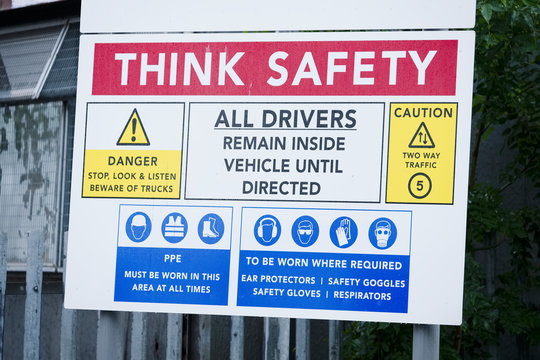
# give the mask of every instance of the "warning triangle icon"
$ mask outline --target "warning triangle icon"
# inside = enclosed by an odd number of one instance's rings
[[[434,142],[424,122],[422,122],[416,131],[408,146],[410,148],[434,148],[435,146]]]
[[[145,146],[150,145],[150,143],[141,120],[139,114],[135,108],[126,124],[124,129],[119,138],[116,145],[140,145]]]

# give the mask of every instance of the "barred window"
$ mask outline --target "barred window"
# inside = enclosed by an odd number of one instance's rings
[[[63,102],[54,102],[0,106],[0,231],[8,235],[8,263],[11,270],[21,270],[25,268],[28,232],[39,230],[44,233],[44,269],[53,270],[59,265],[60,258],[59,233],[62,228],[61,219],[62,183],[63,185],[62,173],[65,118],[65,111]]]

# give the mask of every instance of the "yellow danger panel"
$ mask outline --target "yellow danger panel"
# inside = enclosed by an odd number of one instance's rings
[[[151,145],[147,135],[139,115],[136,109],[134,109],[121,134],[117,142],[117,145]]]
[[[390,103],[390,120],[386,198],[386,203],[414,203],[437,204],[453,204],[457,113],[457,103]]]
[[[180,194],[181,151],[176,150],[86,150],[84,162],[83,197],[112,198],[147,198],[178,199]]]

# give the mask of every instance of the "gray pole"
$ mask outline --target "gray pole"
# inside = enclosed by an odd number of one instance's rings
[[[183,315],[170,313],[167,319],[167,337],[166,360],[182,360],[182,349],[183,327]]]
[[[28,239],[27,255],[26,288],[25,313],[24,326],[24,360],[35,360],[39,359],[40,330],[41,299],[42,284],[43,248],[43,231],[32,231]]]
[[[264,318],[264,360],[285,360],[289,359],[289,349],[290,327],[290,318]]]
[[[198,324],[197,345],[199,357],[197,358],[200,360],[211,360],[211,342],[212,338],[211,336],[212,324],[212,319],[211,315],[198,315]]]
[[[75,359],[76,357],[77,342],[75,336],[76,316],[76,311],[71,309],[62,308],[61,323],[60,350],[60,360],[68,360]]]
[[[413,360],[438,360],[439,358],[440,325],[433,325],[415,324],[413,332]]]
[[[124,358],[127,339],[127,313],[122,312],[104,311],[98,311],[98,318],[97,340],[96,359],[99,360],[120,360]]]
[[[3,337],[4,333],[5,305],[6,277],[7,279],[7,234],[3,232],[0,232],[0,360],[4,359],[3,358]]]
[[[146,324],[147,320],[146,317],[146,313],[138,312],[133,312],[131,321],[131,360],[141,360],[145,359],[146,351]]]
[[[231,316],[231,338],[230,355],[230,359],[240,360],[244,360],[244,317],[240,316]]]
[[[341,360],[342,356],[341,352],[342,348],[343,330],[343,325],[342,321],[334,320],[329,320],[329,360]]]
[[[310,360],[310,323],[308,319],[296,319],[296,360]]]
[[[77,320],[77,314],[76,310],[66,309],[63,305],[62,309],[61,320],[60,349],[60,360],[70,360],[76,358],[77,350],[76,328],[78,323]],[[67,230],[64,234],[64,242],[63,246],[62,259],[65,259],[67,246],[68,233]],[[67,268],[65,260],[63,260],[64,264],[64,271],[63,276],[64,288],[65,290],[65,279]]]

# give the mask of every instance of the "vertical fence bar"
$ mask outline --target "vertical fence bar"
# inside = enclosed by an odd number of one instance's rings
[[[40,328],[41,299],[42,285],[43,249],[43,233],[40,231],[33,231],[28,238],[26,274],[26,292],[25,309],[24,332],[24,360],[39,360]]]
[[[77,314],[75,310],[69,309],[62,307],[60,345],[60,360],[68,360],[75,359],[77,355],[76,356],[77,343],[75,337],[75,328],[77,321]],[[63,280],[65,290],[65,282],[66,266],[65,257],[67,246],[68,233],[67,230],[64,234],[64,242],[62,252],[62,259],[64,266]]]
[[[61,327],[60,350],[60,360],[70,360],[76,358],[76,343],[74,335],[74,329],[76,321],[76,314],[74,310],[63,308],[62,310]]]
[[[6,289],[7,267],[7,234],[3,232],[0,232],[0,360],[4,359],[3,358],[3,340],[4,330],[5,308],[5,295]]]
[[[141,360],[145,359],[145,355],[146,347],[145,349],[146,339],[146,314],[139,312],[132,313],[131,332],[131,360]]]
[[[167,319],[167,337],[166,360],[182,360],[183,328],[183,314],[175,314],[169,313]]]
[[[296,360],[310,360],[310,323],[308,319],[296,319]]]
[[[211,355],[211,315],[199,315],[198,317],[199,323],[197,344],[198,348],[199,360],[209,360]]]
[[[96,351],[96,360],[119,360],[124,359],[127,339],[126,333],[127,323],[127,313],[121,312],[103,311],[99,311],[98,316],[97,342]]]
[[[440,325],[431,325],[415,324],[413,332],[413,360],[435,360],[439,359],[439,349],[440,329]]]
[[[343,327],[342,321],[330,320],[329,323],[329,360],[340,360],[342,356]]]
[[[289,356],[290,322],[290,318],[264,318],[264,360],[287,360]]]
[[[231,316],[231,336],[230,357],[231,359],[240,360],[244,360],[244,317],[240,316]]]

